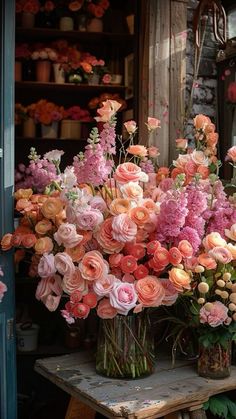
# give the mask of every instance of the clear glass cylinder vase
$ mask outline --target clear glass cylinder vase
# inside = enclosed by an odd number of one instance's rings
[[[207,348],[200,344],[199,347],[198,370],[198,375],[204,377],[214,379],[218,379],[225,378],[230,376],[231,368],[231,350],[232,344],[230,340],[225,347],[224,347],[218,343],[211,347]]]
[[[127,378],[134,379],[149,375],[154,372],[154,364],[155,360],[154,351],[154,339],[151,333],[150,320],[147,313],[138,313],[140,314],[126,316],[118,315],[112,319],[100,319],[96,358],[96,369],[97,373],[108,377],[119,378]]]

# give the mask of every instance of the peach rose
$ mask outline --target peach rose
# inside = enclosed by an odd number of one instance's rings
[[[95,118],[97,122],[106,122],[110,121],[113,115],[120,109],[121,105],[121,104],[114,100],[109,100],[109,99],[104,102],[102,102],[103,106],[101,108],[97,109],[97,113],[101,116],[95,117]]]
[[[227,152],[227,158],[235,163],[236,161],[236,146],[234,146],[230,148]]]
[[[221,236],[220,233],[216,232],[213,232],[209,234],[203,239],[203,244],[205,248],[207,251],[212,249],[217,246],[224,247],[225,247],[227,243],[226,242]]]
[[[183,289],[188,289],[192,288],[190,286],[191,279],[189,274],[182,269],[176,268],[172,268],[169,272],[169,278],[175,288],[178,292],[182,292],[185,290]]]
[[[111,214],[114,215],[118,215],[122,213],[126,213],[130,210],[131,206],[131,204],[129,200],[127,199],[117,198],[112,201],[109,208]]]
[[[154,146],[150,146],[148,149],[148,156],[151,158],[155,158],[159,156],[160,154],[159,150],[158,148]]]
[[[11,249],[12,245],[12,234],[10,233],[8,233],[4,235],[1,240],[1,246],[3,251],[7,251],[7,250]]]
[[[81,260],[85,253],[85,249],[83,245],[80,244],[75,247],[71,248],[66,248],[65,251],[72,259],[73,262],[79,262]]]
[[[137,294],[138,296],[138,300],[143,306],[148,307],[157,307],[161,305],[164,297],[165,295],[165,291],[160,281],[157,277],[149,275],[145,277],[138,280],[135,285]]]
[[[149,222],[150,217],[149,213],[147,209],[143,207],[135,207],[130,210],[129,215],[132,221],[134,221],[137,226],[141,227],[145,225],[145,224]]]
[[[216,261],[211,256],[206,253],[203,253],[198,256],[198,260],[199,264],[203,266],[207,269],[212,270],[210,269],[215,269],[217,265]]]
[[[51,238],[46,236],[38,239],[37,240],[34,246],[35,252],[39,254],[50,253],[53,249],[53,243]]]
[[[147,148],[145,146],[141,145],[132,145],[128,147],[126,151],[130,154],[140,157],[146,157],[148,153]]]
[[[121,214],[119,215],[114,217],[112,221],[112,234],[113,238],[119,242],[123,243],[133,241],[137,233],[137,227],[135,223],[131,220],[127,214]]]
[[[126,122],[125,121],[124,125],[129,135],[133,134],[135,133],[137,129],[137,125],[135,121],[131,120],[130,120]]]
[[[79,267],[82,277],[90,281],[92,281],[100,279],[106,275],[108,274],[108,265],[103,258],[102,254],[95,250],[94,251],[90,251],[86,253],[79,264]]]
[[[178,245],[178,249],[184,258],[188,258],[192,257],[193,253],[193,248],[191,244],[186,240],[181,240]]]
[[[75,291],[77,291],[81,292],[81,296],[86,295],[88,291],[88,285],[86,280],[82,277],[80,272],[78,268],[77,267],[72,275],[64,275],[62,282],[62,285],[63,291],[70,295]]]
[[[215,147],[217,145],[219,137],[218,133],[213,132],[206,135],[208,136],[206,138],[208,147]]]
[[[28,199],[22,198],[18,200],[16,204],[16,210],[20,212],[25,212],[30,211],[34,209],[34,207],[31,202],[31,201],[28,200]]]
[[[26,248],[31,248],[36,244],[37,240],[36,236],[33,234],[25,234],[27,235],[23,235],[22,240],[22,246]]]
[[[40,235],[44,235],[52,229],[52,224],[49,220],[45,218],[38,222],[35,226],[35,232]]]
[[[236,224],[233,224],[230,229],[225,229],[225,233],[226,237],[227,237],[232,240],[235,241],[236,241]]]
[[[209,164],[208,158],[205,155],[203,151],[198,150],[194,150],[191,154],[191,158],[194,163],[198,165],[205,166],[207,167]]]
[[[185,150],[187,148],[188,144],[188,140],[183,138],[180,138],[175,140],[176,144],[176,148],[178,149]]]
[[[210,118],[202,114],[200,114],[196,116],[193,121],[194,123],[194,125],[197,130],[201,129],[204,130],[206,126],[207,126],[211,123]]]
[[[210,171],[208,167],[204,166],[200,166],[202,165],[198,166],[197,170],[197,174],[198,172],[201,176],[203,180],[208,178],[210,173]]]
[[[97,309],[97,313],[100,318],[105,319],[110,319],[114,318],[117,314],[117,309],[112,306],[109,300],[110,299],[104,298],[99,303]]]
[[[215,247],[209,251],[209,255],[215,259],[217,261],[223,264],[227,264],[231,262],[232,260],[232,255],[230,251],[225,247],[222,247],[219,246]]]
[[[149,131],[153,131],[157,129],[157,128],[161,128],[160,124],[160,120],[159,120],[156,118],[148,117],[148,122],[146,124]]]
[[[115,284],[115,283],[120,282],[113,274],[108,274],[106,275],[100,279],[95,281],[93,284],[93,289],[96,294],[100,297],[102,297],[108,295],[112,290]]]
[[[62,212],[63,208],[63,202],[58,198],[53,197],[49,197],[43,204],[41,210],[45,218],[52,219],[54,219],[56,215],[57,215]]]
[[[18,189],[14,194],[15,199],[17,200],[21,199],[25,199],[29,200],[33,193],[33,190],[29,188],[30,189]]]
[[[118,183],[122,185],[127,183],[128,182],[137,182],[140,180],[142,172],[141,173],[141,168],[135,164],[130,162],[126,162],[117,166],[116,170],[114,174],[114,178]]]
[[[100,245],[105,253],[111,254],[114,253],[119,253],[123,248],[124,247],[124,243],[119,242],[118,240],[114,239],[112,232],[112,226],[113,218],[107,218],[99,227],[99,229],[94,235]]]
[[[59,227],[56,233],[54,233],[54,238],[58,244],[59,246],[63,244],[66,248],[72,248],[76,246],[83,240],[83,236],[78,234],[77,235],[76,226],[73,224],[68,223],[64,223],[59,226]]]

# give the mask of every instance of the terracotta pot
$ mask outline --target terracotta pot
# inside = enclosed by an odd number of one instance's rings
[[[81,135],[81,125],[80,121],[75,120],[71,120],[67,119],[69,120],[62,120],[61,125],[61,133],[60,138],[63,139],[80,139]]]
[[[53,66],[54,75],[54,79],[55,83],[57,83],[61,84],[65,83],[65,72],[63,68],[62,68],[60,63],[54,63]]]
[[[18,61],[16,61],[15,64],[15,81],[17,81],[17,82],[22,80],[22,62]]]
[[[103,30],[103,23],[102,19],[97,18],[93,18],[89,20],[87,26],[87,31],[90,32],[102,32]]]
[[[46,60],[40,60],[36,62],[36,81],[41,82],[49,82],[50,80],[51,66],[51,62]]]
[[[59,122],[55,121],[51,123],[53,124],[47,125],[41,124],[41,132],[42,138],[57,138],[58,134],[58,123]]]
[[[33,13],[23,12],[22,11],[21,26],[24,28],[29,29],[34,27],[35,21],[35,15]]]
[[[33,119],[34,118],[28,118],[28,119],[24,121],[23,126],[23,137],[30,138],[34,138],[36,134],[36,125]]]

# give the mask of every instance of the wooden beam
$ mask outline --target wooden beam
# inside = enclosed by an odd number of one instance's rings
[[[71,397],[69,403],[66,414],[65,419],[95,419],[96,412],[89,406],[83,403],[74,397]]]

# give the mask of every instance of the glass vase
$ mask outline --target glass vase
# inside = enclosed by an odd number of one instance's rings
[[[214,379],[218,379],[225,378],[230,376],[231,362],[231,348],[232,344],[230,340],[225,347],[222,346],[218,343],[213,346],[207,348],[200,344],[199,347],[198,370],[198,375],[204,377]]]
[[[100,319],[99,332],[98,336],[96,360],[96,369],[97,373],[108,377],[119,378],[125,378],[134,379],[149,375],[154,372],[154,363],[155,359],[154,352],[154,341],[151,333],[150,320],[147,313],[141,313],[126,316],[118,315],[112,319]]]

